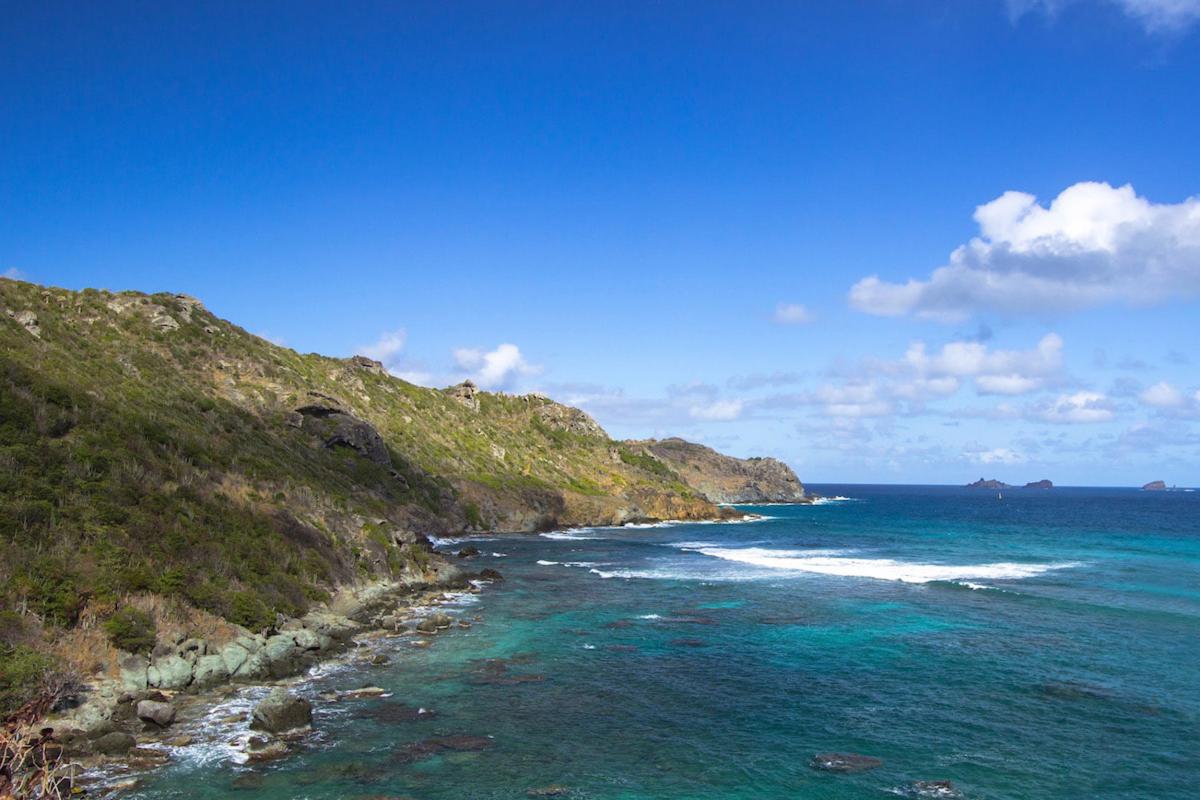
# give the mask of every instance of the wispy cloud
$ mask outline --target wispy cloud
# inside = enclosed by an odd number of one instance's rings
[[[403,329],[383,333],[374,343],[360,348],[362,354],[381,362],[386,367],[390,369],[395,366],[407,343],[407,332]]]
[[[964,452],[964,456],[971,461],[983,465],[1010,465],[1023,463],[1028,460],[1026,456],[1016,450],[1006,447],[999,447],[990,449],[975,449]]]
[[[1007,0],[1011,19],[1016,20],[1030,13],[1039,12],[1051,18],[1056,17],[1060,11],[1069,6],[1082,2],[1101,2],[1116,7],[1143,26],[1146,31],[1153,33],[1180,32],[1200,19],[1200,0]]]
[[[983,310],[1015,315],[1056,313],[1116,302],[1147,304],[1200,295],[1200,197],[1177,203],[1154,203],[1136,195],[1131,185],[1115,188],[1106,183],[1083,182],[1065,189],[1047,206],[1040,205],[1032,194],[1010,191],[976,209],[974,216],[982,235],[955,249],[946,265],[935,269],[927,279],[893,283],[872,275],[853,285],[849,295],[851,306],[868,313],[885,316],[911,315],[946,321],[959,320]]]
[[[710,421],[728,421],[736,419],[741,415],[744,403],[740,400],[723,400],[704,405],[692,406],[689,410],[689,414],[696,419]]]
[[[409,336],[404,328],[382,333],[375,342],[358,348],[359,353],[382,363],[387,371],[394,376],[418,385],[431,386],[436,382],[434,376],[405,354]]]
[[[807,307],[801,304],[793,303],[780,303],[776,308],[774,314],[774,321],[780,324],[791,325],[805,324],[813,321],[813,316]]]
[[[1104,394],[1090,391],[1081,391],[1071,394],[1060,395],[1036,406],[1034,410],[1035,417],[1049,423],[1099,423],[1111,421],[1115,416],[1111,401]]]

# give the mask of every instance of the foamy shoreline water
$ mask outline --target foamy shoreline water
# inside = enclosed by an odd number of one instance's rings
[[[84,767],[77,773],[90,787],[103,792],[124,791],[150,775],[173,766],[192,768],[212,767],[220,764],[247,765],[251,763],[248,753],[248,740],[259,734],[248,727],[253,709],[276,686],[284,686],[299,694],[313,697],[315,712],[320,715],[339,715],[338,699],[314,696],[316,685],[330,681],[345,673],[364,670],[375,654],[398,656],[407,648],[428,640],[410,630],[392,632],[367,625],[344,650],[329,653],[301,674],[272,681],[219,686],[199,694],[179,696],[182,713],[172,726],[155,732],[157,737],[138,742],[140,749],[164,754],[165,763],[147,768],[132,768],[120,757]],[[447,590],[407,607],[409,621],[418,621],[437,612],[460,612],[479,602],[478,593],[490,582],[472,580],[472,590]],[[302,738],[304,748],[320,745],[327,735],[318,725]],[[386,691],[378,697],[391,697]]]

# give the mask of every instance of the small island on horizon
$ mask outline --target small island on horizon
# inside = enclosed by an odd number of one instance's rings
[[[1054,488],[1053,482],[1048,479],[1043,479],[1026,483],[1023,487],[1017,487],[995,479],[984,479],[982,476],[979,480],[965,485],[965,488],[982,489],[1027,488],[1028,489],[1049,489]]]

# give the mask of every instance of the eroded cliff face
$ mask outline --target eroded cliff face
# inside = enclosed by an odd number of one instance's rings
[[[678,438],[660,440],[633,441],[626,443],[630,448],[654,457],[674,471],[682,482],[693,488],[713,503],[750,503],[805,502],[810,500],[803,485],[792,469],[782,462],[772,458],[757,458],[741,459],[719,453],[711,448]]]

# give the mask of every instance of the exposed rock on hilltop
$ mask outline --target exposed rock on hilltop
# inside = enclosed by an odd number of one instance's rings
[[[660,440],[631,441],[626,443],[632,449],[658,459],[676,473],[682,481],[695,488],[709,500],[718,503],[748,503],[803,502],[809,500],[804,487],[790,467],[774,458],[758,458],[740,459],[722,454],[708,447],[676,438]]]
[[[1010,488],[1010,485],[995,479],[986,479],[982,478],[972,483],[967,484],[965,488],[992,489],[997,489]]]
[[[477,398],[479,391],[476,385],[471,380],[466,380],[461,383],[447,388],[443,391],[448,395],[472,410],[479,411],[479,402]]]

